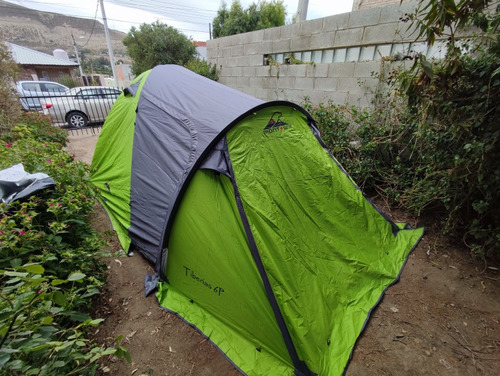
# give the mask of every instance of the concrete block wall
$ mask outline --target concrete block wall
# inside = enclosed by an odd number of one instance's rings
[[[401,2],[401,0],[359,0],[354,0],[353,5],[353,9],[351,10],[357,10],[384,6]],[[402,0],[403,1],[409,1],[407,0]]]
[[[300,104],[307,97],[314,103],[332,101],[337,104],[354,104],[369,107],[372,97],[372,91],[378,83],[371,73],[379,72],[384,61],[382,57],[390,55],[394,45],[405,43],[409,46],[415,37],[415,32],[408,29],[408,24],[401,22],[400,18],[406,13],[413,12],[417,2],[404,2],[380,8],[371,8],[290,25],[215,39],[207,42],[207,61],[216,65],[220,82],[224,84],[264,100],[289,100]],[[286,56],[301,56],[301,60],[310,63],[286,64]],[[267,56],[276,57],[270,65],[266,65]]]

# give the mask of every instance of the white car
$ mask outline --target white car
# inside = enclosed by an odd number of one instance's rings
[[[40,99],[44,114],[52,116],[52,120],[55,125],[68,125],[72,128],[79,128],[84,127],[92,123],[100,123],[104,121],[108,113],[121,91],[116,89],[98,86],[90,86],[86,87],[77,87],[67,90],[62,96]]]
[[[16,84],[16,89],[21,103],[25,111],[41,111],[40,98],[63,95],[69,88],[56,82],[46,81],[18,81]]]

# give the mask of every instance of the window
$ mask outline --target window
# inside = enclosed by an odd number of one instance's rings
[[[347,49],[347,51],[345,61],[348,62],[354,62],[358,61],[360,53],[360,47],[351,47]]]
[[[22,86],[23,90],[30,92],[37,92],[41,91],[40,86],[38,83],[23,83]]]
[[[100,90],[98,89],[83,89],[75,96],[79,99],[94,99],[102,96]]]
[[[331,50],[327,50],[323,51],[321,62],[322,63],[332,63],[333,61],[334,54],[334,50],[333,49]]]
[[[66,90],[65,87],[63,87],[59,85],[51,83],[46,83],[42,84],[42,91],[51,92],[63,92]]]
[[[347,50],[344,48],[339,48],[341,49],[336,49],[335,52],[333,62],[345,62],[346,54]]]
[[[375,48],[375,46],[365,46],[361,48],[361,50],[359,60],[360,61],[370,61],[374,60]]]

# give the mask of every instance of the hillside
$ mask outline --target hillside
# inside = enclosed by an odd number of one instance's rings
[[[0,0],[0,32],[3,36],[3,40],[50,54],[55,49],[59,48],[65,50],[71,56],[75,55],[71,35],[73,34],[79,49],[86,49],[92,51],[91,55],[96,56],[107,52],[107,45],[103,25],[98,21],[74,17],[53,13],[33,10]],[[115,30],[109,30],[115,55],[119,57],[127,51],[121,42],[126,34]]]

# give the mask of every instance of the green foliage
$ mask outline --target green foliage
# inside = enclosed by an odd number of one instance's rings
[[[498,7],[497,1],[485,0],[460,0],[457,2],[454,0],[428,0],[420,2],[416,12],[410,16],[412,23],[416,25],[420,31],[416,39],[423,37],[430,45],[434,44],[437,39],[446,39],[449,48],[455,48],[457,42],[460,38],[460,31],[472,26],[476,27],[483,33],[476,36],[482,39],[489,39],[494,43],[498,43],[499,36],[497,32],[499,24]],[[496,4],[496,9],[490,9],[491,4]]]
[[[88,58],[82,58],[82,67],[83,71],[88,72],[92,72],[92,73],[112,75],[112,70],[110,60],[106,57],[102,57]]]
[[[185,66],[187,68],[196,73],[213,80],[218,82],[218,77],[215,64],[209,63],[205,60],[197,58],[189,61]]]
[[[18,72],[18,67],[12,57],[9,49],[3,41],[1,34],[0,35],[0,135],[9,132],[12,126],[21,115],[21,106],[18,100],[13,86]]]
[[[57,80],[57,82],[70,88],[81,86],[81,81],[78,79],[69,75],[62,75],[64,76],[60,76]]]
[[[0,169],[22,162],[27,172],[45,172],[55,180],[56,187],[38,193],[27,199],[6,204],[0,202],[0,375],[93,375],[97,368],[97,360],[106,355],[129,356],[124,348],[101,348],[86,338],[89,329],[98,325],[103,319],[92,319],[89,314],[93,297],[97,294],[105,279],[104,265],[100,260],[101,250],[105,244],[88,222],[87,216],[93,210],[95,190],[88,180],[90,167],[65,152],[62,147],[66,142],[67,133],[51,125],[47,118],[32,115],[26,117],[23,124],[18,126],[7,136],[3,136],[0,143]]]
[[[136,76],[160,64],[173,64],[184,65],[195,57],[196,53],[196,48],[191,40],[176,29],[160,22],[156,21],[155,23],[149,24],[142,24],[138,29],[133,26],[123,40],[123,44],[126,46],[128,55],[132,58],[132,73]]]
[[[18,120],[16,125],[12,127],[11,132],[1,135],[1,139],[7,143],[13,140],[23,138],[28,139],[32,139],[45,142],[54,142],[65,146],[67,141],[68,132],[67,131],[58,127],[51,125],[49,118],[37,112],[28,112],[26,113],[22,113]]]
[[[286,10],[282,0],[260,1],[256,4],[252,3],[247,9],[243,9],[239,1],[235,0],[228,11],[227,4],[223,1],[213,21],[213,34],[214,38],[226,36],[273,27],[285,25]]]

